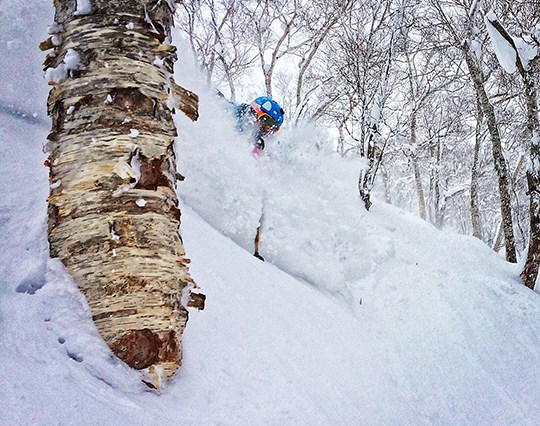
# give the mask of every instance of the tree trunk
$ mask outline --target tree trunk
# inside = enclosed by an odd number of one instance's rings
[[[540,56],[537,56],[532,62],[529,71],[523,74],[527,107],[528,123],[528,128],[531,134],[531,142],[529,150],[530,160],[530,165],[527,170],[527,178],[530,201],[530,233],[527,257],[521,277],[527,287],[534,289],[538,274],[540,263],[540,170],[538,169],[540,160],[540,125],[538,115],[537,93],[534,76],[540,66]]]
[[[371,192],[375,179],[375,162],[376,164],[375,152],[374,135],[378,130],[376,128],[371,130],[367,140],[364,144],[364,153],[363,157],[364,163],[361,168],[358,181],[359,195],[364,204],[365,209],[369,211],[372,204],[371,197]]]
[[[432,168],[430,175],[430,190],[432,202],[431,201],[432,206],[430,209],[430,222],[439,229],[441,229],[444,222],[445,204],[445,200],[444,196],[441,192],[441,172],[442,154],[441,143],[440,138],[432,148],[436,151],[432,155],[435,159],[435,164]]]
[[[489,22],[500,35],[511,45],[515,52],[515,62],[516,68],[522,77],[524,85],[524,92],[527,109],[527,125],[531,138],[529,149],[529,166],[527,170],[527,179],[530,204],[529,208],[530,218],[530,233],[527,256],[523,271],[520,275],[526,286],[534,290],[540,265],[540,139],[540,123],[538,115],[537,81],[540,65],[540,54],[535,55],[527,66],[523,64],[523,60],[513,38],[500,23],[497,19],[488,18]],[[534,40],[538,45],[538,40]]]
[[[420,170],[417,157],[417,137],[416,133],[417,119],[417,111],[416,109],[412,111],[411,120],[411,125],[410,129],[411,133],[410,135],[411,145],[413,151],[411,155],[411,161],[413,169],[415,184],[418,200],[419,214],[422,219],[426,221],[426,208],[425,197],[423,188],[421,178]]]
[[[513,263],[517,262],[513,224],[511,206],[511,198],[509,177],[499,132],[496,121],[494,109],[485,91],[483,77],[481,71],[474,62],[469,51],[469,46],[466,42],[463,46],[463,53],[473,82],[477,97],[487,122],[488,129],[491,137],[493,154],[495,169],[498,179],[501,208],[501,212],[505,242],[506,260]]]
[[[385,65],[371,109],[369,124],[366,137],[362,137],[363,147],[361,154],[363,162],[360,170],[358,182],[358,188],[360,197],[364,204],[364,206],[368,212],[372,204],[371,197],[371,192],[373,188],[378,170],[377,170],[382,161],[384,152],[384,147],[376,147],[376,140],[379,136],[379,127],[382,116],[382,111],[385,105],[389,83],[390,69],[393,61],[394,49],[399,32],[404,11],[407,1],[403,1],[401,4],[393,21],[388,49],[388,54]],[[362,123],[366,122],[362,119]]]
[[[91,10],[75,10],[77,1],[55,0],[57,32],[53,37],[54,53],[46,59],[45,66],[54,80],[48,101],[48,111],[52,119],[52,131],[48,137],[50,154],[49,239],[51,256],[60,258],[87,299],[97,329],[116,355],[133,368],[146,371],[151,386],[159,387],[162,380],[169,380],[182,362],[182,334],[189,315],[181,301],[195,284],[189,275],[183,245],[179,234],[180,212],[174,186],[177,174],[172,143],[177,133],[167,104],[174,84],[171,77],[177,49],[163,42],[169,37],[175,3],[156,0],[93,0]],[[174,91],[187,98],[176,100],[176,104],[196,118],[196,96],[176,86]]]
[[[473,236],[481,240],[483,239],[482,233],[478,195],[479,173],[478,169],[479,165],[479,155],[482,141],[481,132],[483,117],[482,109],[477,101],[477,120],[475,132],[475,144],[474,153],[471,176],[470,200],[471,218]]]

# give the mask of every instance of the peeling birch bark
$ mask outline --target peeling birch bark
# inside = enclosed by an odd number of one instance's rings
[[[198,96],[194,93],[172,82],[171,86],[172,88],[173,102],[173,106],[180,109],[187,116],[195,122],[198,118]]]
[[[52,130],[48,138],[50,177],[48,232],[51,256],[60,258],[87,299],[97,328],[114,353],[131,367],[148,372],[156,389],[175,374],[182,361],[182,334],[189,316],[183,302],[187,304],[191,289],[196,286],[189,274],[183,244],[179,234],[180,214],[175,188],[176,177],[175,156],[172,145],[176,130],[168,104],[171,96],[172,70],[176,55],[175,47],[164,43],[169,36],[175,2],[152,0],[93,0],[91,14],[76,15],[77,1],[55,0],[56,11],[54,40],[43,43],[41,48],[55,48],[45,61],[45,68],[65,70],[65,77],[53,83],[48,100],[48,112],[52,119]],[[189,105],[192,118],[196,118],[197,98],[193,93]],[[72,57],[80,58],[80,63],[72,64]]]

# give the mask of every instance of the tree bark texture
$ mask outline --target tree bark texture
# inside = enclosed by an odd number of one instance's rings
[[[479,102],[486,120],[492,143],[492,151],[495,169],[498,179],[501,208],[501,212],[505,242],[506,260],[513,263],[517,262],[513,225],[511,205],[511,197],[509,175],[504,155],[499,131],[497,125],[494,108],[489,99],[485,90],[483,75],[471,56],[469,46],[466,42],[463,46],[463,52],[471,77],[476,93],[478,102]]]
[[[87,299],[97,329],[116,355],[133,368],[146,371],[156,387],[173,376],[182,360],[182,333],[189,317],[181,298],[188,298],[195,284],[189,274],[183,244],[179,234],[180,214],[175,188],[177,174],[172,144],[176,133],[171,110],[175,104],[195,119],[197,115],[197,96],[175,85],[171,76],[177,50],[164,41],[169,38],[174,2],[153,0],[92,0],[92,10],[81,14],[75,0],[54,0],[56,29],[49,44],[55,49],[46,59],[45,69],[67,68],[67,74],[53,84],[48,101],[48,111],[52,119],[52,131],[48,137],[50,177],[48,233],[51,257],[59,257]],[[80,60],[76,65],[70,64],[66,57],[76,51]]]
[[[417,111],[418,110],[414,109],[411,116],[410,132],[410,138],[412,149],[413,150],[411,154],[410,159],[412,165],[414,176],[415,184],[418,200],[419,216],[424,220],[426,220],[426,208],[425,197],[421,177],[420,169],[416,152],[417,150],[417,135],[416,131],[417,123]]]
[[[534,290],[540,266],[540,124],[538,114],[538,109],[537,88],[540,65],[540,56],[537,56],[532,62],[528,71],[522,74],[525,87],[525,94],[527,107],[528,123],[528,128],[531,134],[531,142],[529,150],[530,164],[527,170],[527,177],[529,196],[530,235],[529,240],[527,257],[521,277],[526,286]]]
[[[479,158],[482,140],[481,133],[483,118],[483,111],[478,101],[477,104],[477,110],[475,134],[475,144],[473,161],[471,173],[470,202],[471,219],[473,236],[483,241],[482,233],[480,212],[478,195],[479,179],[480,175],[479,170]]]
[[[359,175],[358,183],[359,195],[364,204],[365,209],[369,211],[372,204],[371,197],[371,192],[375,179],[375,164],[376,160],[375,155],[375,151],[374,134],[378,131],[376,127],[369,133],[369,138],[365,144],[364,142],[364,156],[365,164],[363,164]]]
[[[430,189],[431,199],[429,213],[431,223],[439,229],[442,229],[445,214],[446,200],[441,191],[441,174],[442,152],[440,139],[432,147],[431,157],[435,159],[435,164],[431,167],[430,178]]]

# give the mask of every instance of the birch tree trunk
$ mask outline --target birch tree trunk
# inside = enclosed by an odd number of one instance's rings
[[[372,206],[371,194],[376,178],[378,168],[383,159],[384,149],[376,146],[376,139],[379,138],[379,128],[382,115],[382,111],[385,105],[389,83],[390,69],[394,59],[394,50],[405,8],[409,0],[400,0],[399,4],[392,24],[388,49],[388,55],[375,98],[372,103],[368,132],[366,136],[363,140],[363,147],[361,153],[362,160],[358,181],[358,188],[360,197],[367,211]]]
[[[390,43],[389,54],[378,90],[372,105],[370,117],[369,127],[365,137],[363,138],[361,156],[363,161],[361,165],[358,182],[358,188],[360,197],[364,204],[365,209],[369,211],[372,204],[371,197],[371,192],[374,185],[378,167],[382,160],[383,150],[377,148],[376,141],[379,137],[379,128],[382,112],[386,99],[386,93],[392,59],[393,45],[393,40],[394,34],[392,34],[392,38]]]
[[[114,353],[132,368],[145,371],[151,377],[144,379],[156,388],[173,376],[182,360],[182,334],[189,316],[181,298],[189,296],[194,283],[189,274],[182,241],[179,235],[180,212],[175,191],[176,169],[172,144],[176,132],[168,102],[173,92],[180,96],[174,103],[195,119],[197,115],[197,97],[175,85],[171,77],[176,52],[174,47],[164,43],[169,37],[175,5],[173,1],[147,0],[93,0],[91,9],[76,10],[78,2],[71,0],[55,0],[55,33],[41,48],[55,47],[44,63],[52,85],[48,101],[48,111],[52,119],[52,131],[49,136],[50,193],[48,211],[50,254],[62,261],[87,299],[97,328]]]
[[[430,192],[431,196],[430,209],[430,222],[435,225],[439,229],[441,229],[444,221],[445,199],[441,191],[441,182],[442,144],[440,137],[432,148],[434,151],[430,156],[435,159],[435,164],[431,166],[430,181]]]
[[[477,99],[480,104],[486,120],[492,143],[492,151],[495,169],[498,179],[502,221],[505,242],[506,260],[513,263],[517,262],[513,224],[511,206],[511,196],[508,169],[505,160],[499,131],[497,125],[494,108],[489,99],[485,90],[483,77],[481,71],[475,63],[469,50],[469,43],[464,43],[462,48],[465,60],[477,95]]]
[[[417,153],[417,136],[416,132],[417,120],[417,111],[418,110],[414,109],[411,116],[410,132],[410,139],[412,150],[411,156],[410,157],[413,170],[416,190],[417,194],[418,202],[419,214],[422,219],[426,221],[426,209],[425,196],[422,183],[420,169],[418,162]]]
[[[473,236],[483,241],[478,195],[479,179],[479,157],[482,139],[481,135],[481,131],[483,119],[483,115],[482,108],[477,101],[477,120],[475,132],[475,144],[473,161],[471,173],[470,203],[471,217]]]
[[[540,65],[540,55],[537,55],[531,63],[529,70],[523,74],[523,78],[525,87],[525,94],[527,106],[528,128],[531,134],[531,142],[529,150],[530,164],[527,170],[527,177],[529,196],[530,235],[529,240],[527,257],[521,277],[526,286],[534,290],[540,266],[540,172],[539,168],[540,160],[540,124],[538,116],[538,103],[536,86]]]

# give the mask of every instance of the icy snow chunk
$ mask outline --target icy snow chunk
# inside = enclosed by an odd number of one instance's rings
[[[69,71],[83,69],[84,67],[81,62],[79,53],[73,49],[68,49],[61,64],[55,68],[50,68],[46,70],[45,76],[47,81],[59,83],[65,80],[69,76]]]
[[[107,104],[111,104],[113,101],[113,99],[111,95],[109,94],[108,94],[104,103]]]
[[[52,24],[48,25],[48,34],[56,34],[62,32],[63,32],[64,28],[61,24],[55,22]]]
[[[62,180],[60,179],[54,182],[50,185],[50,189],[56,189],[56,188],[60,187],[60,186],[62,182]]]
[[[61,43],[61,38],[55,35],[54,34],[51,38],[51,42],[53,45],[54,46],[59,46]]]
[[[524,65],[525,69],[528,70],[530,66],[530,62],[539,54],[539,48],[519,39],[514,39],[521,61]]]
[[[457,185],[446,190],[444,193],[445,198],[449,198],[461,192],[465,191],[470,187],[470,183],[464,183],[466,184]]]
[[[134,23],[132,22],[128,22],[130,23],[126,24],[126,28],[129,30],[133,30],[135,27]]]
[[[497,20],[497,18],[493,10],[489,10],[485,17],[491,21],[493,21]]]
[[[66,69],[69,70],[77,70],[82,68],[82,66],[79,53],[76,50],[72,49],[68,49],[65,56],[63,61],[66,65]]]
[[[52,82],[59,83],[63,81],[67,78],[67,71],[64,63],[60,63],[58,67],[54,68],[48,68],[45,73],[45,77],[47,81],[48,82]]]
[[[137,129],[130,129],[129,137],[134,138],[138,137],[140,133]]]
[[[503,69],[509,73],[515,72],[517,68],[516,63],[517,58],[516,51],[513,47],[500,33],[492,24],[491,21],[497,20],[496,16],[493,11],[490,10],[484,19],[495,53],[499,62]]]
[[[66,112],[69,115],[73,113],[75,109],[75,108],[73,105],[69,107],[68,108]]]
[[[141,208],[145,207],[145,206],[147,203],[147,201],[142,198],[141,198],[137,200],[136,201],[137,206],[141,207]]]
[[[87,15],[92,13],[92,6],[90,0],[77,0],[77,8],[75,12],[74,11],[74,15]]]

